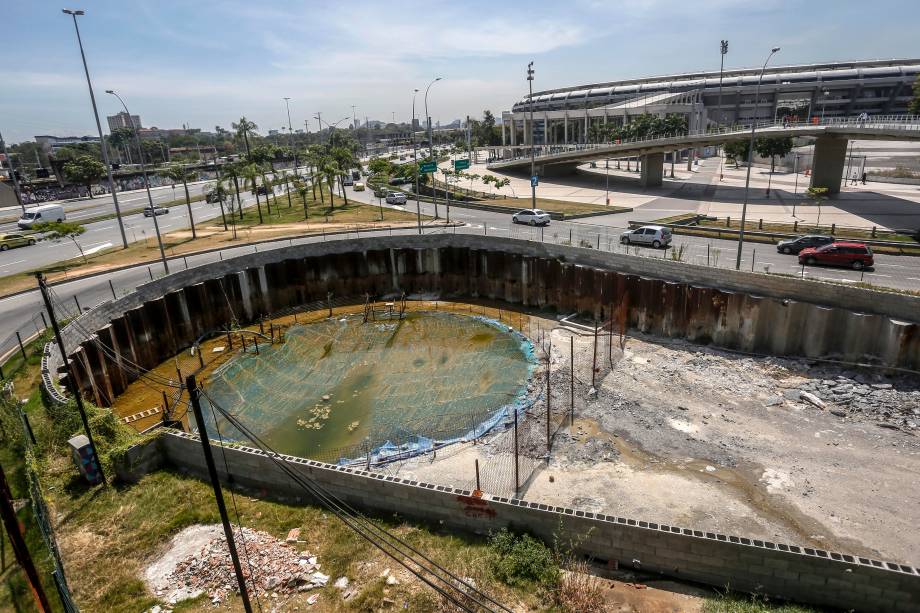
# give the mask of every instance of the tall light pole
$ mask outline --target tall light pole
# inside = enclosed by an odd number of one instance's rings
[[[113,177],[109,158],[98,112],[88,68],[76,17],[81,16],[85,14],[84,10],[62,9],[62,12],[72,16],[85,73],[98,132],[100,139],[100,146],[104,164],[105,164],[116,216],[124,248],[128,248],[128,244],[122,218],[119,204],[116,193],[117,189]]]
[[[7,151],[6,143],[0,134],[0,144],[2,144],[2,152],[9,166],[9,172],[14,188],[14,192],[18,203],[24,214],[25,212],[25,207],[22,199],[20,187],[14,171],[12,159]]]
[[[780,47],[774,47],[764,62],[755,91],[754,115],[752,119],[747,165],[746,179],[738,244],[736,258],[736,270],[740,269],[745,227],[746,211],[749,194],[749,187],[754,146],[754,142],[759,100],[759,89],[766,66],[773,55],[779,51]]]
[[[424,99],[425,110],[425,114],[428,125],[429,149],[429,157],[434,159],[433,150],[433,146],[432,123],[431,118],[428,112],[428,107],[427,102],[428,96],[428,92],[432,85],[442,79],[442,77],[437,77],[426,87]]]
[[[724,64],[724,59],[728,49],[728,40],[721,40],[720,46],[721,57],[718,96],[718,102],[717,106],[719,110],[719,126],[724,122],[724,112],[722,109],[722,87]]]
[[[139,156],[140,163],[149,204],[151,210],[153,221],[161,258],[166,274],[169,274],[169,269],[159,228],[157,211],[152,199],[143,149],[138,130],[135,128],[134,123],[127,106],[123,99],[113,90],[106,90],[106,93],[110,94],[116,97],[122,105],[126,113],[130,129],[134,134]],[[190,223],[194,222],[190,218]]]
[[[420,90],[416,87],[413,92],[412,107],[412,119],[411,130],[414,154],[414,159],[416,166],[415,188],[417,209],[417,217],[418,233],[422,235],[422,228],[420,210],[420,201],[419,197],[420,183],[419,179],[420,175],[420,166],[418,162],[418,146],[415,131],[416,114],[415,113],[415,102],[417,94]]]
[[[531,177],[532,199],[532,209],[536,209],[535,152],[533,114],[534,110],[533,106],[532,89],[532,85],[534,77],[533,61],[528,63],[527,76],[529,92],[530,128],[531,154]]]
[[[293,157],[293,171],[296,176],[298,169],[296,153],[296,150],[293,143],[293,131],[290,112],[289,103],[290,97],[284,97],[283,100],[285,101],[287,113],[288,120],[289,134],[289,144],[291,148]]]
[[[822,91],[823,96],[822,97],[822,101],[821,120],[822,124],[824,122],[825,114],[825,106],[827,98],[830,92],[827,88]]]

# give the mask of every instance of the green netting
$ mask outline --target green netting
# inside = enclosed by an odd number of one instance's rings
[[[239,416],[279,452],[318,458],[337,448],[366,445],[370,449],[387,442],[404,443],[420,436],[443,441],[463,436],[524,396],[534,361],[529,341],[498,323],[480,318],[441,312],[410,313],[402,320],[363,323],[359,315],[289,328],[285,343],[263,348],[260,355],[248,354],[237,356],[213,374],[207,392],[221,406]],[[221,423],[224,436],[235,434]]]

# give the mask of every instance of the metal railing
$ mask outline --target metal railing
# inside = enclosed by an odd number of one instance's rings
[[[691,130],[650,135],[601,143],[579,143],[556,145],[545,144],[536,146],[536,159],[551,159],[556,156],[584,151],[629,149],[638,144],[651,145],[676,144],[696,138],[710,139],[714,137],[734,135],[742,136],[750,132],[753,123],[749,122],[745,124],[734,124],[722,126],[711,126],[703,130]],[[755,126],[757,130],[779,130],[808,132],[821,128],[879,129],[890,130],[920,131],[920,115],[884,115],[862,119],[858,117],[830,118],[813,122],[792,122],[784,120],[765,120],[756,122]],[[492,163],[499,166],[503,163],[526,159],[530,159],[530,145],[515,145],[490,148],[512,151],[512,156],[497,159]]]

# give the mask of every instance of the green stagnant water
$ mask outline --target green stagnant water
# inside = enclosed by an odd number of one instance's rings
[[[495,321],[443,312],[410,313],[402,320],[363,323],[360,315],[295,326],[287,331],[284,344],[263,348],[260,355],[240,354],[215,372],[206,386],[209,398],[235,415],[277,451],[288,454],[325,460],[359,456],[365,445],[372,448],[385,442],[404,443],[418,435],[439,440],[459,438],[524,396],[533,361],[530,342]],[[246,440],[222,419],[218,420],[223,437],[235,440]],[[215,436],[211,421],[208,434]]]

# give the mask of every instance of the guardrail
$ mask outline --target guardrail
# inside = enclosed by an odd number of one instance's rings
[[[629,221],[627,223],[630,229],[651,225],[667,227],[673,230],[691,229],[697,232],[708,232],[720,239],[724,238],[737,239],[740,230],[710,226],[693,225],[692,223],[665,223]],[[836,237],[836,240],[857,242],[872,246],[892,248],[897,248],[902,255],[912,255],[904,252],[905,248],[917,251],[916,255],[920,255],[920,243],[909,243],[905,241],[886,241],[875,239]],[[770,232],[755,229],[751,230],[745,229],[745,236],[768,238],[775,243],[785,239],[796,238],[803,233],[792,233]],[[810,226],[805,225],[803,230]]]

